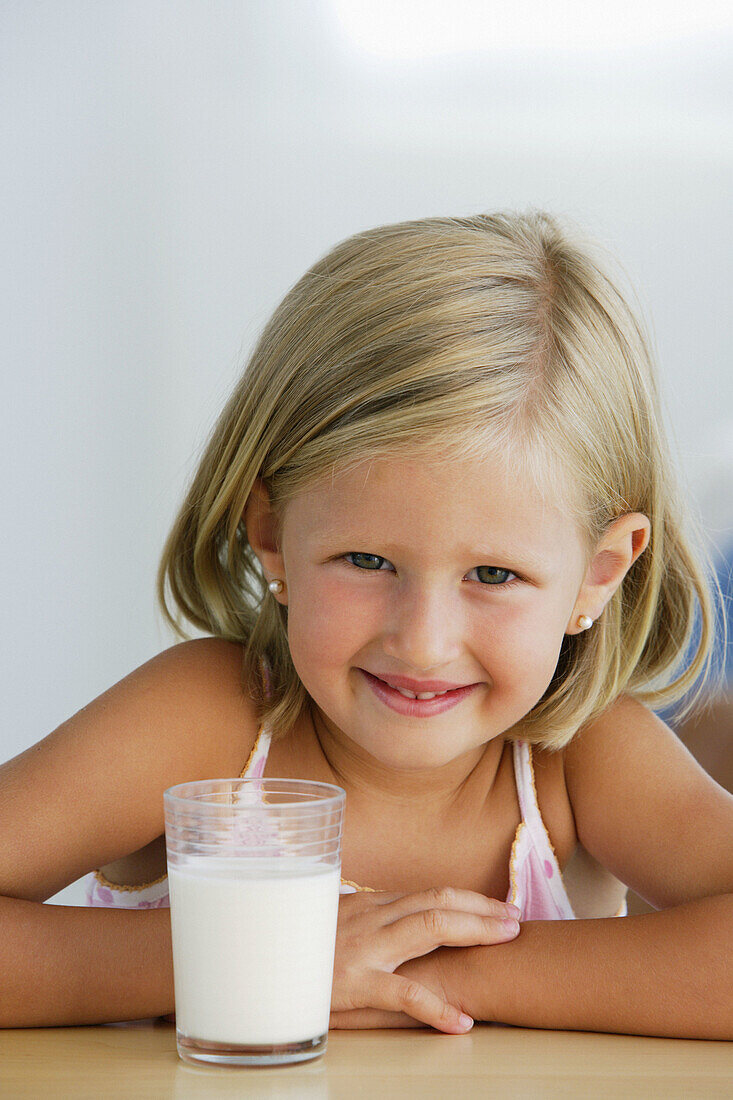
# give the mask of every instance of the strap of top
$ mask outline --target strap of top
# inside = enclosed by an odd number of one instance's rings
[[[535,846],[553,866],[555,882],[561,881],[561,874],[558,861],[538,805],[532,757],[532,745],[525,741],[520,740],[513,742],[513,753],[515,778],[519,803],[523,821],[531,834]]]
[[[271,733],[267,725],[263,724],[260,728],[256,740],[246,763],[240,773],[240,778],[249,777],[262,778],[271,740]]]
[[[532,746],[524,740],[514,740],[513,745],[513,756],[515,780],[522,819],[527,825],[536,829],[541,823],[541,817],[537,801],[532,761]]]
[[[267,723],[262,723],[250,754],[244,766],[239,775],[240,778],[249,777],[261,778],[263,775],[272,735]],[[262,658],[260,667],[264,678],[266,698],[270,698],[271,676],[266,659]]]

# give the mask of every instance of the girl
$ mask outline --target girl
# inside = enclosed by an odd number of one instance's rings
[[[13,1026],[92,1023],[172,1013],[173,985],[163,826],[163,791],[185,780],[247,774],[337,782],[347,794],[331,1026],[353,1028],[429,1025],[456,1034],[478,1019],[524,1026],[732,1040],[733,799],[709,777],[651,710],[680,697],[709,671],[714,616],[700,551],[694,549],[668,458],[649,353],[640,326],[591,250],[543,212],[421,220],[368,230],[337,245],[293,287],[272,316],[210,441],[164,551],[158,582],[161,605],[180,631],[176,612],[210,636],[176,645],[140,668],[0,771],[0,1025]],[[43,906],[40,902],[87,873],[90,908]],[[626,887],[635,889],[656,911],[624,919]],[[701,627],[692,658],[680,669],[697,609]]]

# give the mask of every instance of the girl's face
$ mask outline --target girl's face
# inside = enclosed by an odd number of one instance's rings
[[[541,698],[551,681],[566,628],[571,630],[576,602],[589,560],[579,529],[531,485],[495,460],[372,460],[299,493],[284,509],[281,532],[282,573],[287,586],[289,644],[295,668],[330,731],[344,734],[384,766],[408,770],[439,767],[507,731]],[[416,694],[446,693],[434,699],[410,699],[397,688]]]

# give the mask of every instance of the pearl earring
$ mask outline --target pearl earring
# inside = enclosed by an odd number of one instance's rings
[[[275,594],[279,594],[283,591],[284,587],[284,582],[280,579],[274,579],[268,583],[268,588],[271,593]]]
[[[578,627],[583,631],[588,630],[593,624],[594,620],[586,615],[582,615],[578,618],[577,623]]]

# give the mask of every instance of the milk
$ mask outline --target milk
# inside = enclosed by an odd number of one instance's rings
[[[169,868],[169,880],[177,1031],[186,1037],[224,1044],[261,1045],[297,1042],[323,1035],[328,1031],[340,884],[340,867],[291,857],[268,858],[194,857]]]

